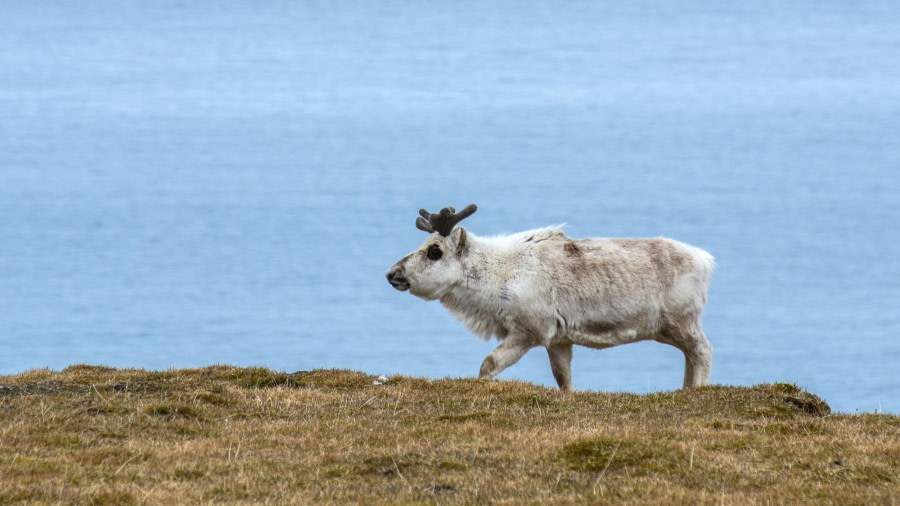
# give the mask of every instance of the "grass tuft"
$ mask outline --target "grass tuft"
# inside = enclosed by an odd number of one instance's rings
[[[146,413],[151,415],[174,418],[199,419],[203,419],[204,417],[201,412],[191,406],[186,404],[168,403],[152,405],[146,409]]]
[[[672,475],[680,466],[687,467],[689,460],[676,449],[660,444],[633,439],[613,437],[597,437],[573,442],[563,447],[559,454],[571,469],[594,472],[614,473],[627,468],[631,471],[641,473],[653,472]]]
[[[274,371],[260,367],[250,367],[252,368],[235,369],[231,376],[236,385],[245,388],[268,388],[281,386],[288,387],[302,386],[287,373]]]
[[[127,492],[114,490],[105,490],[97,493],[90,498],[87,502],[88,505],[93,506],[112,506],[136,504],[137,502],[134,496]]]

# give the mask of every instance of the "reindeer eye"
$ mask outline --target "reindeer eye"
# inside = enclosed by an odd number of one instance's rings
[[[427,249],[426,255],[429,259],[435,261],[441,258],[443,253],[438,245],[434,244]]]

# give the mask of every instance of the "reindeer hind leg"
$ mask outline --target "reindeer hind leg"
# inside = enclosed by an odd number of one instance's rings
[[[683,388],[697,387],[708,384],[711,370],[712,356],[712,347],[701,328],[698,314],[668,325],[662,334],[657,340],[675,347],[682,351],[685,357],[685,364],[683,384]]]
[[[564,391],[572,391],[571,371],[572,343],[567,344],[553,344],[547,347],[550,363],[552,373],[560,389]]]

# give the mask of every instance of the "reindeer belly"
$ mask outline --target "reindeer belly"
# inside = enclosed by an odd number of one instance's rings
[[[589,323],[578,328],[570,329],[566,333],[566,337],[573,343],[588,347],[601,349],[642,340],[649,338],[633,326],[619,326],[602,323],[596,323]]]

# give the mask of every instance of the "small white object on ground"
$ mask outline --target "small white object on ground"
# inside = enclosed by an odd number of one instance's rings
[[[373,385],[381,385],[387,382],[388,378],[384,375],[380,375],[377,379],[373,381]]]

